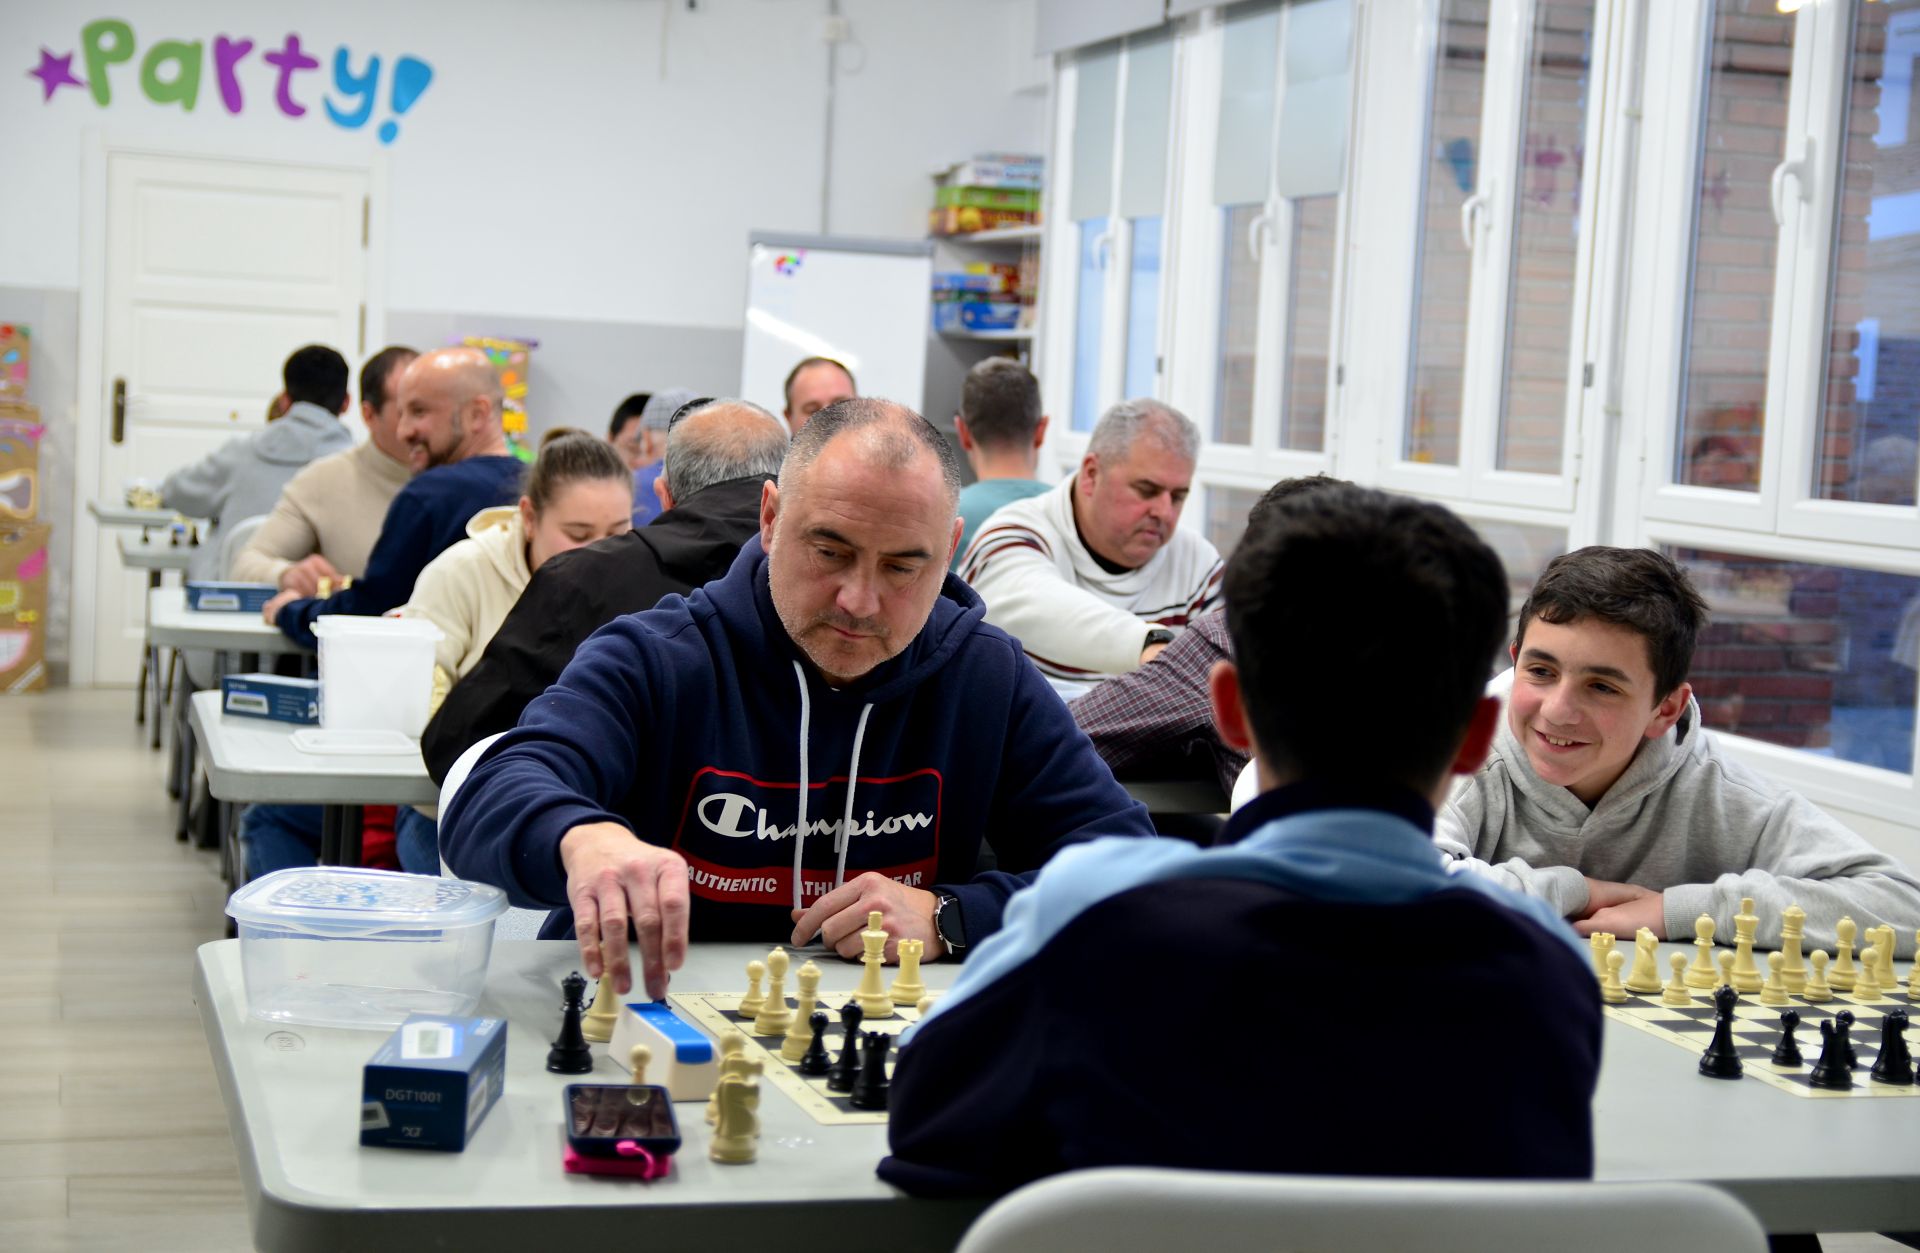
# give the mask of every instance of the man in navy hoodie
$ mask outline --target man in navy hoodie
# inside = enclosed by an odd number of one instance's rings
[[[1065,851],[1007,906],[1003,928],[973,955],[950,993],[904,1035],[889,1100],[890,1155],[879,1173],[915,1194],[993,1194],[1066,1169],[1119,1165],[1403,1176],[1588,1177],[1593,1167],[1590,1103],[1599,1064],[1601,1018],[1595,981],[1581,942],[1545,903],[1446,870],[1431,841],[1435,809],[1452,774],[1471,772],[1485,756],[1500,713],[1482,686],[1504,637],[1508,589],[1498,557],[1446,508],[1337,483],[1278,500],[1251,522],[1225,571],[1226,616],[1235,660],[1215,664],[1209,694],[1224,741],[1252,754],[1264,793],[1232,817],[1218,846],[1100,840]]]
[[[413,361],[400,380],[400,437],[425,467],[392,500],[362,578],[326,597],[303,598],[285,591],[265,605],[264,618],[296,642],[315,648],[312,622],[323,614],[376,616],[407,602],[419,572],[443,550],[465,537],[467,522],[481,509],[515,502],[519,497],[525,466],[509,453],[502,424],[504,394],[498,375],[480,350],[463,347],[431,351]]]
[[[629,921],[639,943],[646,993],[658,998],[684,957],[688,936],[805,943],[817,935],[842,956],[856,956],[869,909],[883,912],[890,961],[903,937],[924,940],[926,960],[969,946],[998,928],[1002,904],[1060,846],[1099,834],[1152,835],[1145,809],[1126,795],[1013,639],[985,623],[982,601],[947,570],[958,535],[959,468],[949,445],[924,418],[892,402],[851,398],[824,409],[797,433],[778,480],[762,489],[761,528],[723,578],[603,627],[582,646],[560,678],[482,758],[441,818],[442,853],[460,875],[504,886],[515,905],[555,907],[543,936],[577,935],[585,968],[597,978],[604,963],[625,991]],[[981,869],[989,846],[997,868]]]
[[[419,572],[435,557],[464,536],[468,520],[483,508],[512,503],[519,497],[524,467],[507,449],[502,422],[503,389],[497,374],[481,351],[465,347],[436,350],[416,358],[401,377],[399,437],[425,466],[391,501],[362,579],[328,596],[304,598],[289,590],[268,601],[262,615],[291,639],[310,648],[318,647],[311,625],[322,614],[377,616],[407,601]],[[280,869],[316,863],[320,845],[323,812],[316,806],[254,805],[243,816],[240,833],[245,877],[252,878]]]

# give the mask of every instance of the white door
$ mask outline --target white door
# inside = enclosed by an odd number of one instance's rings
[[[105,501],[120,500],[130,479],[158,480],[237,434],[262,427],[267,404],[281,389],[280,367],[292,351],[310,342],[330,345],[356,364],[364,352],[369,176],[365,171],[112,152],[107,158],[105,291],[99,414],[104,425],[96,473],[81,475],[82,489]],[[91,649],[91,667],[74,667],[96,684],[132,684],[138,671],[147,576],[121,568],[112,530],[97,528],[93,585],[75,590],[92,608],[76,604],[74,650]]]

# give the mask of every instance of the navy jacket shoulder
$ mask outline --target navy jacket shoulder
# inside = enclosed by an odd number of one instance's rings
[[[689,866],[693,937],[778,940],[792,930],[788,910],[865,871],[956,893],[970,940],[997,929],[1002,904],[1057,847],[1098,835],[1151,835],[1144,809],[1125,794],[1014,640],[984,622],[984,606],[968,586],[949,574],[926,625],[903,652],[843,689],[822,682],[781,626],[768,589],[766,559],[757,537],[747,542],[725,577],[643,613],[617,618],[583,643],[555,684],[528,704],[518,726],[489,749],[442,817],[442,849],[458,874],[505,886],[516,905],[556,908],[545,935],[570,932],[558,841],[575,824],[612,821],[680,854]],[[983,851],[990,848],[1001,869],[978,874]]]
[[[763,477],[751,477],[712,485],[643,527],[549,559],[537,571],[472,670],[455,683],[422,737],[422,752],[432,776],[439,782],[470,744],[515,726],[527,704],[556,681],[580,645],[594,632],[617,617],[650,609],[668,595],[681,595],[725,574],[743,544],[757,532]]]
[[[1592,1170],[1590,1103],[1599,1064],[1601,1022],[1593,975],[1566,940],[1481,892],[1451,887],[1407,903],[1318,902],[1257,878],[1179,877],[1145,884],[1102,900],[1076,917],[1021,966],[919,1024],[900,1056],[890,1096],[890,1155],[879,1173],[916,1195],[995,1194],[1064,1170],[1113,1165],[1396,1176],[1588,1177]]]
[[[287,637],[310,648],[318,646],[311,625],[322,614],[376,616],[407,602],[420,571],[440,553],[465,536],[465,527],[476,511],[518,500],[526,466],[512,456],[483,456],[429,469],[414,477],[391,501],[363,577],[330,597],[299,599],[282,607],[276,622]]]

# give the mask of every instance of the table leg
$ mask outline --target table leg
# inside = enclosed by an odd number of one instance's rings
[[[189,839],[191,825],[190,817],[194,791],[193,784],[196,762],[196,745],[186,716],[187,704],[191,696],[191,683],[182,682],[174,708],[174,735],[178,765],[179,805],[175,839],[182,841]]]
[[[154,668],[150,664],[152,650],[149,644],[143,647],[141,670],[136,689],[136,725],[145,725],[147,713],[147,685]],[[148,570],[148,590],[158,588],[161,584],[161,571],[157,570]],[[158,728],[159,713],[156,702],[154,715],[156,727],[153,748],[158,748]]]
[[[360,806],[348,805],[325,805],[323,809],[322,838],[319,864],[342,866],[356,866],[360,864],[362,811]]]

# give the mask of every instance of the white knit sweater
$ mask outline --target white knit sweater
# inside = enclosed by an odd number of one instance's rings
[[[1018,638],[1029,657],[1065,699],[1082,694],[1104,677],[1137,669],[1148,628],[1163,626],[1178,631],[1192,618],[1218,605],[1223,565],[1213,545],[1195,531],[1177,527],[1171,539],[1143,567],[1115,574],[1106,571],[1083,544],[1073,519],[1071,497],[1076,478],[1070,477],[1046,493],[1001,507],[979,529],[961,563],[962,576],[986,602],[988,621]]]

